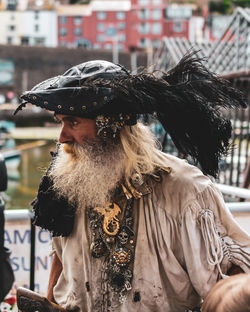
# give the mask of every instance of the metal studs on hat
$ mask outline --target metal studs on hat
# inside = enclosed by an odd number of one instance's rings
[[[69,108],[72,112],[74,109],[74,107],[72,106]]]
[[[60,105],[57,106],[59,110],[60,109],[63,107]]]
[[[86,110],[86,106],[82,106],[82,110]]]
[[[44,105],[48,105],[48,101],[44,101],[43,105],[44,103]]]

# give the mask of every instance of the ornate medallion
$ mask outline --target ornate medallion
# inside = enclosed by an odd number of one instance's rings
[[[130,262],[132,253],[131,250],[130,250],[126,248],[119,248],[115,250],[112,256],[114,261],[117,265],[122,267],[127,265]]]

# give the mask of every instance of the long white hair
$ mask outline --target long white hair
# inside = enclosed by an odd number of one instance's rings
[[[160,144],[151,132],[148,126],[143,125],[140,121],[136,125],[132,126],[125,126],[121,129],[120,133],[120,137],[123,148],[126,155],[125,176],[126,179],[129,179],[133,173],[137,172],[139,175],[154,174],[156,169],[166,167],[166,162],[164,157],[164,153],[160,150],[161,146]]]

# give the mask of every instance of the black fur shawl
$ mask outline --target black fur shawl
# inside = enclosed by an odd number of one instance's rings
[[[42,177],[39,187],[37,196],[31,204],[33,206],[34,214],[33,224],[39,226],[44,229],[49,230],[53,236],[68,236],[72,231],[74,223],[75,212],[75,208],[69,204],[65,198],[59,197],[57,195],[53,189],[52,185],[52,180],[46,175]]]

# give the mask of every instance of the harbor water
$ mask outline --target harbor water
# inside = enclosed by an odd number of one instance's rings
[[[42,176],[45,172],[51,160],[50,151],[54,151],[56,145],[55,141],[45,141],[44,145],[26,149],[22,150],[20,156],[6,161],[7,170],[8,176],[8,187],[5,198],[5,205],[6,209],[29,209],[31,208],[30,204],[36,195],[40,180]],[[28,141],[16,140],[15,144],[17,147],[26,143]]]

